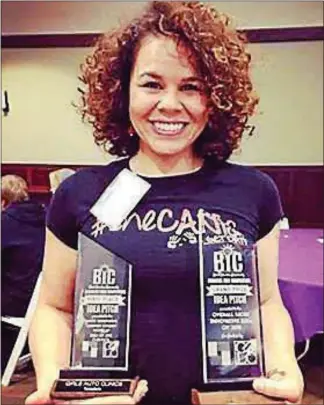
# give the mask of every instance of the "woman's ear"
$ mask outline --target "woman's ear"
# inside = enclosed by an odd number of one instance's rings
[[[3,211],[6,207],[6,201],[3,199],[1,199],[1,211]]]

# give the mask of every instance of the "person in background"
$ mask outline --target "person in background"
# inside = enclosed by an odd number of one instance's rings
[[[1,219],[1,282],[2,286],[1,303],[1,312],[3,316],[24,317],[37,280],[42,267],[45,236],[45,208],[37,202],[30,199],[27,182],[22,177],[15,175],[4,175],[1,179],[1,208],[2,212]],[[2,321],[1,358],[2,373],[6,365],[18,333],[18,329]]]
[[[84,85],[81,109],[83,114],[93,125],[95,142],[120,158],[107,165],[84,169],[62,182],[54,195],[48,212],[44,270],[39,301],[32,324],[29,337],[37,378],[37,390],[25,400],[28,405],[51,403],[50,392],[60,369],[69,365],[74,289],[77,266],[77,249],[79,232],[132,263],[134,267],[133,275],[130,356],[131,371],[142,378],[134,397],[76,400],[72,403],[135,403],[141,400],[147,404],[190,404],[190,389],[200,384],[202,374],[199,299],[199,259],[197,238],[203,222],[231,248],[232,243],[257,244],[261,284],[261,293],[267,376],[255,379],[253,386],[255,391],[299,403],[303,390],[303,379],[294,354],[294,336],[290,317],[283,305],[277,283],[279,224],[283,214],[277,188],[269,177],[256,169],[227,162],[230,155],[239,145],[247,120],[254,112],[258,101],[250,77],[250,57],[241,34],[231,27],[230,20],[206,3],[153,1],[141,16],[123,27],[100,37],[92,53],[84,62],[81,78]],[[124,168],[151,184],[149,190],[118,228],[110,227],[92,214],[91,209],[104,191]]]

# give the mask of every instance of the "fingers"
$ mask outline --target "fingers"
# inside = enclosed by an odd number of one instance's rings
[[[55,381],[58,377],[59,373],[58,369],[54,368],[53,370],[48,370],[47,373],[37,380],[37,390],[28,396],[25,401],[25,405],[46,405],[54,403],[50,396],[51,391]]]
[[[254,390],[262,394],[278,398],[283,398],[289,402],[296,403],[300,396],[300,392],[299,388],[294,380],[287,378],[283,378],[279,379],[278,377],[274,378],[265,378],[261,377],[253,381],[253,386]]]
[[[140,380],[137,386],[133,395],[134,402],[135,404],[141,401],[148,391],[148,384],[147,380]]]

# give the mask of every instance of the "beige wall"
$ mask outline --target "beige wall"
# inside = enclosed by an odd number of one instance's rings
[[[83,123],[70,102],[77,101],[78,69],[88,49],[6,49],[2,51],[2,88],[8,91],[11,110],[8,116],[2,118],[2,162],[98,164],[107,161],[108,157],[92,142],[91,129]],[[253,72],[257,89],[261,99],[258,113],[251,122],[256,125],[256,135],[251,138],[245,137],[242,146],[242,152],[233,157],[234,160],[255,164],[320,164],[323,160],[323,42],[301,42],[297,43],[253,44],[251,50],[255,61]],[[73,2],[61,2],[42,4],[23,1],[15,5],[3,3],[3,32],[42,32],[47,27],[47,32],[60,32],[65,27],[79,31],[80,23],[86,26],[85,31],[97,31],[106,20],[99,12],[105,4],[96,2],[90,7],[88,2]],[[253,3],[249,2],[219,2],[217,7],[235,14],[243,24],[249,20],[252,26],[283,25],[316,25],[322,17],[318,2]],[[112,25],[129,14],[136,14],[143,4],[125,2],[118,5],[110,3],[109,21]],[[47,13],[41,15],[40,10],[44,11],[47,6]]]
[[[13,1],[1,1],[2,15],[2,33],[72,32],[94,32],[103,31],[116,25],[119,21],[123,21],[129,17],[135,15],[141,11],[147,2],[136,1],[132,2],[126,1],[115,2],[105,1],[100,2],[96,1]],[[244,27],[303,26],[318,25],[323,24],[323,6],[322,1],[260,1],[256,2],[250,1],[227,1],[223,2],[211,2],[218,10],[231,14],[238,25]]]
[[[3,50],[2,57],[2,87],[8,91],[10,107],[10,112],[6,117],[2,117],[2,162],[65,163],[94,163],[104,161],[106,158],[100,150],[92,141],[91,128],[81,122],[81,118],[71,103],[78,101],[78,95],[77,88],[79,84],[77,77],[79,72],[78,67],[88,49],[77,48],[71,49],[35,49]]]
[[[235,152],[233,159],[238,161],[256,164],[321,164],[323,160],[323,42],[297,42],[293,43],[259,44],[251,45],[251,50],[254,57],[253,75],[256,89],[260,97],[260,102],[257,113],[250,121],[256,128],[254,137],[244,136],[240,153]]]

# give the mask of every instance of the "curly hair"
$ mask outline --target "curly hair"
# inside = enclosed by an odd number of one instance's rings
[[[129,115],[129,89],[132,67],[142,39],[148,35],[164,35],[172,38],[179,44],[183,44],[190,49],[206,85],[207,91],[209,116],[207,125],[193,147],[197,155],[205,158],[209,156],[217,157],[217,160],[226,160],[238,146],[249,116],[253,115],[258,99],[254,92],[250,76],[250,66],[251,58],[245,46],[247,42],[245,35],[232,27],[229,17],[200,2],[152,1],[141,16],[132,20],[129,24],[99,37],[92,52],[81,66],[81,80],[85,86],[81,91],[81,103],[80,110],[84,119],[93,125],[95,142],[111,154],[119,156],[133,156],[138,150],[139,144],[137,136],[130,137],[128,132],[131,125]]]

